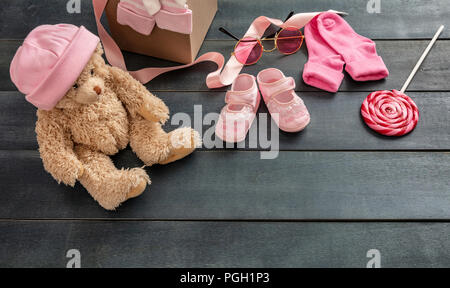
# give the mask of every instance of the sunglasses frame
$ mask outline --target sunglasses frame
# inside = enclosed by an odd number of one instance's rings
[[[305,38],[301,30],[295,27],[280,28],[277,32],[267,36],[261,39],[255,38],[248,40],[240,39],[235,36],[224,28],[220,26],[219,30],[223,33],[236,40],[237,42],[231,55],[235,56],[235,51],[240,42],[246,41],[250,42],[256,40],[261,48],[261,53],[258,59],[251,63],[243,63],[239,61],[237,57],[235,57],[237,60],[240,63],[247,66],[252,65],[258,62],[262,56],[264,52],[272,52],[278,49],[282,54],[286,55],[290,55],[296,53],[300,49],[303,44]],[[285,30],[292,28],[299,31],[301,36],[297,36],[287,37],[284,39],[297,38],[302,38],[301,42],[298,48],[294,51],[289,53],[285,53],[280,50],[278,46],[278,38],[281,32]],[[275,45],[274,49],[265,50],[263,45],[261,41],[266,41],[268,40],[273,40]],[[294,14],[294,11],[291,11],[287,17],[284,22],[288,21]]]
[[[261,48],[261,53],[259,57],[253,62],[249,63],[242,63],[236,56],[236,60],[240,63],[247,66],[255,64],[260,60],[263,54],[263,52],[269,53],[274,51],[277,50],[281,53],[285,55],[290,55],[294,54],[299,51],[303,44],[304,38],[304,36],[300,29],[299,29],[295,27],[287,27],[280,30],[276,33],[275,37],[258,39],[259,38],[247,39],[241,39],[237,42],[231,55],[235,57],[235,51],[238,46],[241,42],[248,42],[257,41],[259,45]],[[301,38],[301,40],[300,44],[296,50],[292,52],[286,53],[280,50],[278,46],[279,35],[285,30],[290,30],[288,29],[293,29],[290,31],[294,31],[296,30],[301,34],[298,36],[284,37],[280,39],[288,39]],[[275,47],[272,49],[266,50],[263,45],[261,41],[274,41]],[[249,36],[245,38],[253,38]]]

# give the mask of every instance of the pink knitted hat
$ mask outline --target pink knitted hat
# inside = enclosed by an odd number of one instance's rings
[[[12,61],[10,68],[10,75],[13,82],[19,90],[26,95],[26,100],[38,108],[45,110],[52,110],[74,84],[90,59],[100,41],[98,37],[90,32],[85,28],[67,24],[58,24],[56,25],[43,25],[36,28],[27,36],[23,44],[16,53]]]

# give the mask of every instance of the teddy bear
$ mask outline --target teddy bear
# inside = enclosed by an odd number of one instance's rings
[[[110,157],[129,145],[139,158],[148,166],[156,164],[167,164],[183,158],[193,152],[201,143],[198,133],[190,128],[180,128],[169,133],[164,132],[162,126],[169,118],[169,110],[163,101],[151,93],[128,73],[118,68],[107,65],[102,57],[103,51],[99,38],[85,28],[67,24],[43,25],[36,28],[28,35],[14,57],[10,69],[11,79],[21,92],[26,94],[26,100],[38,107],[37,114],[36,131],[40,154],[45,170],[50,173],[57,182],[72,186],[79,181],[99,204],[107,210],[114,210],[125,201],[140,196],[151,182],[144,168],[117,169]]]

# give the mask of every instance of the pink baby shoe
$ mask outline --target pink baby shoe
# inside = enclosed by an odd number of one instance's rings
[[[117,8],[117,22],[122,25],[128,25],[134,30],[139,33],[147,36],[151,34],[153,30],[156,23],[155,17],[153,15],[160,11],[161,6],[159,0],[153,0],[152,2],[159,4],[159,8],[151,6],[150,5],[147,0],[121,0]]]
[[[188,7],[185,0],[161,0],[162,7],[160,11],[155,15],[156,21],[159,28],[168,30],[184,34],[192,34],[192,11]]]
[[[244,141],[255,117],[260,103],[260,96],[254,76],[247,74],[240,74],[235,80],[232,85],[231,90],[227,92],[225,99],[226,105],[223,109],[217,123],[215,132],[217,136],[225,142],[234,143]]]
[[[260,72],[257,77],[259,87],[264,100],[272,117],[280,129],[286,132],[297,132],[302,130],[310,123],[310,115],[303,101],[295,92],[295,80],[291,77],[285,77],[283,73],[279,70],[274,68],[269,68]]]

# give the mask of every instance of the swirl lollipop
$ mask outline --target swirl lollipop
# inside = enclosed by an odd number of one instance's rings
[[[401,91],[394,90],[390,91],[385,90],[373,92],[366,98],[361,107],[361,114],[366,124],[375,131],[383,135],[390,136],[402,136],[412,131],[417,125],[419,118],[419,111],[414,101],[404,93],[420,67],[429,52],[444,29],[442,25],[438,30],[416,65],[401,90]]]
[[[419,112],[417,106],[410,97],[396,90],[390,91],[385,90],[371,93],[362,104],[361,111],[362,116],[366,124],[372,129],[381,134],[388,136],[402,136],[412,131],[417,125],[419,117]]]

